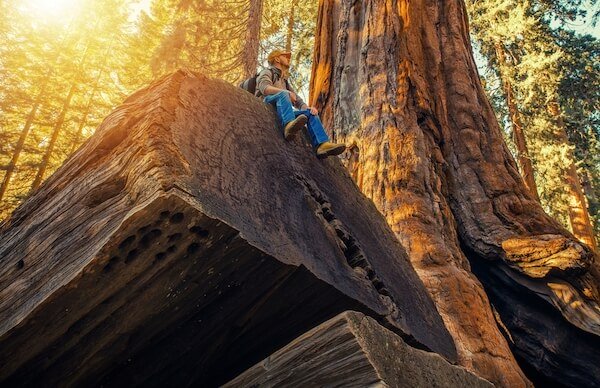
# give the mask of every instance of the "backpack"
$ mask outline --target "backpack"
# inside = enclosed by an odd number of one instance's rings
[[[255,95],[257,80],[259,73],[257,73],[257,74],[243,81],[239,84],[239,87],[245,90],[254,95]]]
[[[254,95],[256,94],[257,79],[260,73],[260,71],[253,76],[247,79],[246,79],[239,84],[239,87],[245,90]],[[285,81],[286,85],[286,89],[290,89],[287,79]],[[272,71],[272,77],[273,79],[275,74]]]

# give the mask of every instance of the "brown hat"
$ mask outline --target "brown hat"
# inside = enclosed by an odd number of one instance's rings
[[[277,49],[275,50],[274,50],[269,54],[267,59],[269,64],[273,64],[276,58],[282,55],[287,55],[285,56],[291,57],[291,52],[283,50]]]

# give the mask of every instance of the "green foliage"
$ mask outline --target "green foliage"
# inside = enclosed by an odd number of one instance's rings
[[[588,35],[582,36],[563,29],[555,31],[557,42],[564,54],[560,59],[558,64],[560,70],[564,75],[559,86],[559,98],[560,104],[564,111],[564,122],[570,143],[574,145],[574,152],[582,182],[588,199],[591,215],[595,223],[596,234],[600,237],[600,205],[598,201],[600,197],[600,41]]]
[[[570,227],[568,215],[569,194],[565,182],[566,172],[571,164],[576,164],[580,176],[588,177],[591,189],[586,191],[590,208],[590,214],[595,221],[596,234],[600,237],[600,228],[597,201],[600,186],[599,155],[599,132],[600,54],[597,38],[579,35],[568,29],[568,24],[585,16],[584,1],[506,0],[467,1],[470,18],[472,38],[485,60],[489,72],[482,72],[483,82],[502,124],[509,121],[505,102],[491,86],[502,76],[511,83],[522,120],[527,142],[535,171],[535,178],[542,203],[546,211],[566,226]],[[504,57],[497,58],[499,46]],[[566,132],[568,141],[560,134]],[[586,3],[597,4],[596,0]]]

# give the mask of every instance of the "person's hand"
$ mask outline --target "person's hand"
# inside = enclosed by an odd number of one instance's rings
[[[289,91],[290,101],[291,99],[292,104],[295,104],[297,100],[297,95],[293,92]]]
[[[313,107],[309,107],[310,112],[311,114],[316,116],[316,114],[317,116],[319,112],[318,112],[317,108]]]

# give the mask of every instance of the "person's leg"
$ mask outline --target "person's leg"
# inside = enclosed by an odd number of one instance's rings
[[[297,116],[302,114],[308,117],[308,125],[307,123],[309,137],[312,144],[315,148],[321,144],[330,140],[325,131],[321,122],[318,116],[310,113],[310,110],[301,110],[293,112]]]
[[[321,159],[327,157],[341,154],[346,148],[344,144],[338,144],[330,142],[328,137],[318,116],[310,114],[310,110],[304,110],[293,112],[297,115],[304,115],[308,117],[308,133],[312,144],[315,149],[317,157]]]
[[[278,116],[283,127],[285,127],[290,121],[294,120],[295,117],[290,98],[288,93],[283,91],[278,93],[270,95],[265,96],[264,102],[269,103],[275,105],[277,112]]]

